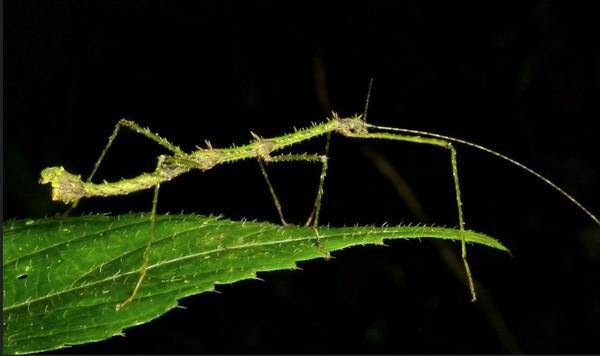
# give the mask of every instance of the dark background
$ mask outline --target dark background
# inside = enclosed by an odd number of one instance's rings
[[[294,2],[104,1],[40,1],[5,2],[5,218],[39,217],[58,213],[65,207],[50,201],[49,187],[36,184],[41,168],[61,164],[74,173],[88,174],[119,117],[128,117],[189,150],[209,139],[215,147],[249,142],[251,130],[267,138],[324,120],[333,108],[343,116],[362,112],[370,76],[376,79],[369,110],[370,123],[431,131],[467,139],[501,151],[545,174],[576,197],[593,212],[600,213],[597,121],[599,117],[600,71],[597,13],[582,2],[528,1],[477,3],[404,1],[391,4]],[[303,270],[259,274],[266,282],[246,281],[216,288],[223,294],[207,293],[182,300],[187,309],[177,309],[144,326],[126,330],[126,336],[69,349],[73,353],[236,352],[490,353],[523,351],[534,353],[599,352],[600,318],[600,235],[598,227],[572,204],[530,175],[485,153],[458,146],[467,227],[496,236],[514,251],[512,257],[481,247],[470,248],[471,266],[487,292],[480,304],[470,304],[467,289],[439,255],[446,245],[458,251],[458,244],[394,241],[387,247],[361,247],[335,253],[335,259],[300,263]],[[456,213],[448,154],[439,148],[402,143],[362,142],[334,136],[321,221],[332,225],[428,222],[456,227]],[[248,161],[203,173],[193,172],[161,187],[159,212],[190,212],[279,222],[256,162]],[[319,174],[318,167],[290,164],[268,167],[289,221],[301,222],[309,212]],[[125,131],[116,141],[97,177],[112,180],[152,170],[160,149],[141,136]],[[378,151],[392,163],[414,191],[429,218],[417,218],[364,154],[365,146]],[[152,194],[143,192],[124,197],[81,201],[79,212],[149,211]],[[325,141],[317,140],[296,150],[321,153]]]

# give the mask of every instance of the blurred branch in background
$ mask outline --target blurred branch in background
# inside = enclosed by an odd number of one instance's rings
[[[392,185],[398,194],[403,200],[413,215],[422,222],[426,224],[432,223],[419,200],[407,182],[398,171],[384,156],[368,146],[363,145],[362,149],[364,154],[375,167]],[[495,305],[490,294],[481,282],[475,279],[479,300],[475,305],[485,315],[501,344],[506,351],[512,353],[524,353],[506,323],[502,314]],[[327,90],[326,71],[322,56],[317,52],[313,58],[315,86],[318,101],[322,109],[328,114],[335,110]],[[458,255],[447,243],[440,241],[433,241],[436,248],[441,258],[446,264],[453,275],[463,285],[468,286],[463,267]]]
[[[432,222],[410,186],[394,166],[381,154],[375,150],[367,146],[363,146],[363,153],[375,167],[392,185],[398,194],[403,200],[413,215],[422,222],[426,224],[431,224]],[[502,345],[508,353],[521,353],[523,352],[508,327],[501,312],[496,307],[489,292],[480,281],[475,278],[474,279],[478,295],[478,302],[474,303],[487,318],[491,326]],[[434,241],[434,245],[441,257],[458,281],[467,287],[468,285],[464,270],[461,262],[456,252],[447,243],[440,241]]]

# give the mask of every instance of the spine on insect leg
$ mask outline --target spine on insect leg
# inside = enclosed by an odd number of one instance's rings
[[[51,167],[44,169],[41,173],[40,184],[51,184],[52,188],[52,200],[57,201],[61,201],[67,204],[72,203],[86,197],[125,195],[134,192],[147,189],[163,182],[168,181],[189,170],[189,168],[181,166],[175,166],[170,169],[165,169],[151,173],[143,173],[136,177],[129,179],[125,179],[115,182],[107,182],[96,184],[82,181],[81,176],[67,172],[63,167]]]

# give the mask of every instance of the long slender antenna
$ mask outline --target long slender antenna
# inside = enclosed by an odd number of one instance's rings
[[[366,99],[365,103],[364,110],[362,118],[365,123],[367,120],[367,116],[369,103],[373,85],[374,81],[374,79],[375,78],[371,77],[369,83],[369,85]]]
[[[545,183],[553,188],[573,203],[599,226],[600,224],[600,219],[592,213],[573,197],[553,182],[539,173],[519,162],[511,158],[493,150],[471,142],[447,136],[423,131],[407,129],[388,127],[379,126],[367,124],[367,126],[376,129],[408,133],[418,135],[433,137],[470,146],[493,155],[511,163],[516,166],[524,170],[540,179]]]

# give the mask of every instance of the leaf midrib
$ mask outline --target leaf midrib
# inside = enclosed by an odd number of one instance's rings
[[[194,258],[219,252],[237,250],[247,248],[261,247],[266,246],[284,243],[296,242],[301,241],[314,240],[316,236],[309,236],[311,237],[306,237],[291,239],[272,241],[261,243],[253,243],[216,249],[188,255],[183,257],[179,257],[174,259],[160,261],[159,263],[148,266],[148,270],[150,270],[183,260]],[[10,311],[22,307],[26,306],[32,303],[36,303],[56,296],[97,285],[125,276],[139,272],[139,270],[134,270],[121,274],[117,274],[107,278],[69,289],[64,289],[58,292],[34,299],[29,300],[9,306],[3,309],[4,312]],[[322,239],[332,238],[342,236],[349,236],[350,234],[344,233],[331,235],[321,236],[319,237]],[[383,231],[378,233],[384,234],[397,233],[397,231]],[[280,228],[280,226],[272,229],[273,230]]]
[[[73,238],[72,239],[48,246],[44,248],[18,257],[12,260],[6,261],[3,262],[3,267],[14,262],[30,256],[50,250],[57,247],[81,240],[81,239],[96,236],[104,233],[118,231],[119,229],[132,227],[138,225],[149,224],[149,219],[144,221],[134,222],[107,229],[93,233],[80,235]],[[218,216],[216,219],[211,221],[211,223],[207,223],[205,222],[203,226],[213,226],[212,222],[220,221]],[[187,218],[182,218],[177,220],[188,222],[194,220]],[[43,225],[51,225],[50,223],[48,224],[40,224]],[[171,217],[168,221],[173,221]]]

